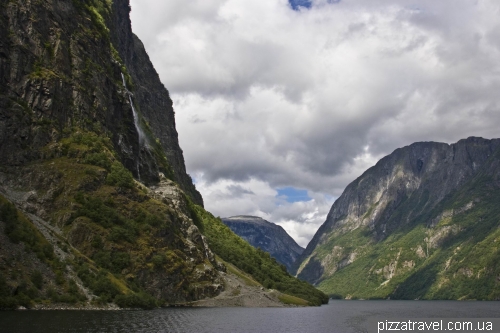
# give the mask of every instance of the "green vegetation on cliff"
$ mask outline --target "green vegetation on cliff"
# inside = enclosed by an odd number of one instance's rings
[[[252,247],[200,206],[195,205],[174,183],[166,179],[157,190],[151,190],[134,181],[133,177],[116,158],[116,154],[106,139],[94,133],[77,130],[60,142],[46,147],[44,153],[47,159],[24,167],[7,170],[17,177],[19,189],[28,188],[32,191],[32,211],[43,211],[47,231],[53,233],[57,243],[51,245],[32,223],[6,200],[0,208],[0,221],[5,223],[5,232],[12,242],[21,242],[52,268],[40,278],[34,273],[34,281],[27,285],[40,286],[38,293],[28,292],[15,297],[11,290],[21,290],[22,281],[7,276],[0,279],[2,293],[10,293],[2,307],[31,306],[41,303],[48,304],[58,303],[83,304],[90,300],[77,285],[81,283],[92,295],[92,304],[103,305],[112,302],[122,307],[138,307],[149,308],[165,304],[180,303],[216,295],[223,284],[217,273],[215,259],[207,251],[199,230],[207,237],[210,248],[224,260],[233,264],[264,286],[306,300],[312,305],[327,303],[327,296],[310,285],[293,277],[267,253]],[[65,253],[63,262],[55,258],[53,246]],[[300,303],[297,298],[282,296],[286,303]],[[16,268],[7,262],[6,271]],[[193,223],[199,229],[189,228]],[[55,267],[49,260],[59,263]]]
[[[13,204],[11,203],[2,196],[0,196],[0,221],[5,221],[4,233],[7,235],[11,242],[18,244],[22,242],[24,244],[26,251],[34,252],[41,261],[46,262],[50,262],[54,257],[53,249],[49,242],[44,238],[36,228],[24,215],[19,213]]]
[[[441,205],[430,212],[429,216],[438,216],[442,211],[461,207],[464,203],[462,199],[472,194],[478,199],[470,210],[446,219],[441,219],[437,225],[426,227],[427,216],[422,217],[403,227],[387,239],[380,242],[373,242],[365,228],[365,238],[353,240],[348,233],[336,240],[336,244],[353,242],[366,244],[359,253],[355,261],[319,283],[318,287],[327,293],[344,297],[358,298],[427,299],[466,299],[491,300],[500,299],[500,285],[498,281],[500,274],[500,253],[499,249],[500,235],[499,223],[500,219],[500,195],[497,190],[484,196],[475,190],[488,185],[478,181],[474,186],[453,196]]]
[[[3,250],[6,260],[0,260],[1,272],[22,270],[24,274],[0,276],[0,288],[3,298],[0,308],[29,307],[39,304],[67,303],[80,305],[89,301],[100,306],[112,302],[122,307],[136,307],[149,308],[165,304],[180,303],[216,294],[220,286],[214,260],[208,257],[199,232],[190,229],[189,211],[187,198],[174,182],[162,179],[160,192],[156,193],[135,181],[130,172],[119,161],[108,138],[95,133],[75,129],[66,131],[68,136],[59,142],[50,144],[42,150],[46,159],[23,167],[4,168],[1,179],[16,179],[15,186],[7,185],[8,191],[25,194],[27,188],[31,191],[29,204],[23,201],[18,203],[30,205],[29,211],[44,218],[40,226],[36,226],[8,200],[0,197],[0,223],[10,243],[17,244],[26,251],[34,253],[40,262],[25,268],[24,260],[17,260],[13,250]],[[91,299],[83,295],[79,283],[89,290]],[[39,231],[42,227],[52,238],[51,243]],[[25,281],[22,276],[35,276],[35,282]],[[54,255],[54,246],[62,255],[62,261]],[[38,268],[45,273],[39,279]]]
[[[171,100],[152,65],[140,41],[133,35],[128,17],[130,9],[128,1],[93,0],[75,0],[67,2],[19,0],[0,5],[0,57],[3,57],[0,81],[0,127],[3,131],[0,141],[0,191],[4,197],[0,203],[0,236],[2,246],[0,252],[0,308],[47,306],[62,303],[78,306],[106,305],[113,303],[123,307],[150,307],[167,304],[180,304],[218,295],[224,287],[219,265],[200,231],[208,233],[215,247],[219,243],[201,217],[208,214],[190,200],[202,205],[203,201],[186,172],[182,152],[179,146]],[[319,304],[325,301],[325,296],[307,284],[294,280],[266,255],[242,245],[234,251],[256,262],[231,258],[268,287],[277,288]],[[226,254],[224,245],[220,247],[221,256]]]
[[[489,140],[471,138],[463,141],[467,152],[464,162],[459,160],[459,147],[452,147],[453,164],[438,165],[446,161],[441,153],[437,163],[428,161],[428,165],[438,166],[434,173],[423,174],[417,184],[425,188],[405,192],[399,189],[398,195],[389,202],[394,205],[384,212],[379,202],[370,201],[369,191],[358,186],[377,172],[370,170],[356,181],[357,190],[348,193],[363,197],[360,193],[365,194],[367,205],[361,219],[376,221],[371,223],[359,223],[358,228],[349,228],[356,216],[338,217],[341,222],[331,228],[299,270],[299,276],[306,275],[317,283],[318,288],[331,296],[339,298],[392,299],[500,300],[500,193],[499,189],[500,171],[500,148],[490,144]],[[444,180],[458,184],[438,201],[437,195],[446,185],[437,183]],[[452,177],[456,174],[461,182],[468,171],[470,173],[463,183],[455,182]],[[395,178],[395,184],[411,184],[408,180]],[[404,176],[411,179],[412,175],[408,170]],[[391,193],[391,186],[383,193]],[[384,170],[390,170],[391,166],[384,166]],[[451,167],[458,168],[455,172],[450,171]],[[470,158],[475,158],[475,163],[470,162]],[[475,171],[469,165],[475,165]]]
[[[212,250],[224,260],[235,265],[236,267],[249,274],[266,288],[275,289],[283,293],[298,297],[307,301],[312,305],[319,305],[328,303],[328,296],[311,285],[292,276],[288,273],[285,266],[280,264],[266,252],[255,248],[235,234],[222,222],[220,218],[216,218],[201,207],[192,204],[192,215],[196,215],[199,220],[202,224],[202,229]],[[293,298],[287,299],[286,297],[282,300],[288,302],[297,301]]]
[[[0,195],[0,226],[3,226],[4,236],[0,234],[3,250],[3,258],[0,262],[0,309],[14,309],[21,305],[28,308],[35,304],[52,302],[73,304],[86,299],[76,286],[73,280],[66,279],[63,274],[64,264],[55,256],[53,247],[24,214],[18,211],[12,203]],[[44,270],[45,274],[41,273],[40,269]],[[52,285],[48,278],[54,281]]]

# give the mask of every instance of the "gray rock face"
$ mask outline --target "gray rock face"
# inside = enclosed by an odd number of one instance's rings
[[[292,265],[300,255],[304,249],[297,244],[286,232],[282,227],[258,217],[252,216],[233,216],[235,217],[222,218],[223,223],[227,225],[232,231],[255,247],[267,252],[280,263],[286,266],[287,270],[290,271]]]
[[[90,258],[102,251],[103,257],[121,255],[126,265],[114,269],[123,286],[136,285],[156,299],[169,304],[196,300],[217,295],[225,288],[218,271],[224,269],[216,261],[204,237],[193,222],[192,201],[203,206],[203,201],[186,172],[182,151],[179,146],[171,99],[153,67],[141,42],[131,31],[129,0],[21,0],[0,1],[0,208],[14,206],[25,218],[25,225],[40,230],[40,246],[53,246],[55,254],[62,260],[76,252]],[[32,270],[40,271],[45,282],[42,298],[55,279],[51,268],[41,259],[33,266],[13,259],[20,250],[14,245],[0,248],[0,284],[6,284],[14,290]],[[118,225],[98,225],[102,214],[96,213],[90,218],[76,215],[86,200],[106,201],[115,217],[125,214],[129,223],[120,227],[122,234],[108,237]],[[81,284],[75,275],[81,262],[76,260],[68,266],[67,283]],[[104,258],[101,264],[92,263],[88,271],[91,275],[112,262]],[[0,239],[6,233],[4,226],[13,218],[0,217]],[[4,277],[1,273],[13,268],[24,274]],[[138,229],[134,223],[146,223],[153,222],[145,229]],[[135,182],[121,164],[127,168],[140,183]],[[59,293],[68,289],[62,285],[55,288]],[[116,217],[113,223],[126,220]]]
[[[122,19],[129,17],[130,8],[128,0],[113,1],[113,15],[111,25],[115,27],[112,39],[131,76],[134,83],[134,97],[142,115],[149,124],[153,133],[160,141],[168,160],[174,171],[175,180],[185,192],[189,194],[195,203],[203,206],[203,200],[201,195],[194,186],[191,178],[186,172],[185,164],[182,150],[179,146],[172,101],[167,90],[161,82],[140,39],[132,32],[129,20]]]
[[[391,154],[385,157],[349,185],[333,205],[326,219],[293,267],[299,277],[313,283],[318,283],[332,275],[343,266],[338,263],[333,267],[328,263],[332,258],[320,258],[318,251],[328,243],[331,243],[330,257],[335,257],[335,239],[363,227],[368,227],[372,241],[379,242],[387,238],[397,229],[436,207],[440,202],[478,174],[489,160],[500,147],[500,139],[489,140],[475,137],[471,137],[450,145],[433,142],[419,142],[403,148],[397,149]],[[351,258],[344,264],[349,264],[356,258],[356,252],[351,252]]]
[[[62,138],[75,129],[91,131],[110,138],[122,162],[138,179],[147,184],[153,184],[159,181],[158,173],[173,174],[173,178],[196,203],[203,205],[201,196],[196,190],[185,168],[182,151],[179,147],[172,105],[168,92],[161,83],[139,39],[132,34],[129,13],[129,0],[115,0],[110,8],[105,1],[88,2],[77,0],[23,1],[3,1],[0,5],[0,159],[4,165],[21,165],[44,157],[43,147]],[[132,102],[142,118],[143,130],[149,134],[149,144],[140,144],[138,131],[134,125],[134,118],[128,92],[123,86],[121,74],[127,76],[133,96]],[[154,146],[157,137],[162,146],[171,170],[165,170]]]

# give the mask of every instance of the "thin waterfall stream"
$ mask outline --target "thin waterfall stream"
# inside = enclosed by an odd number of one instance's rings
[[[132,98],[133,94],[128,90],[123,72],[121,74],[123,86],[126,90],[133,113],[134,123],[136,130],[138,134],[139,142],[139,147],[140,149],[145,146],[146,141],[146,137],[141,127],[140,126],[139,117],[137,112],[135,109]],[[139,160],[137,160],[137,164],[136,168],[137,168],[138,179],[140,180]]]

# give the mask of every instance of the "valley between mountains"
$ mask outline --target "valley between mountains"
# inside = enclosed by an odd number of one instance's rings
[[[279,226],[254,216],[215,217],[203,207],[203,199],[186,170],[183,153],[178,141],[173,104],[139,38],[132,33],[129,0],[19,0],[0,3],[0,309],[37,309],[71,308],[84,309],[149,308],[164,306],[315,306],[327,303],[329,297],[351,299],[457,299],[500,300],[500,139],[467,138],[453,144],[420,142],[395,150],[351,183],[334,203],[325,221],[304,250]]]
[[[0,309],[27,308],[49,309],[54,308],[147,308],[176,305],[190,306],[201,300],[212,299],[220,305],[258,306],[319,305],[327,302],[328,296],[308,284],[295,278],[265,252],[254,248],[230,231],[220,220],[204,210],[203,200],[186,171],[182,151],[179,146],[172,101],[151,63],[142,43],[131,31],[129,0],[93,0],[33,1],[2,1],[0,10]]]
[[[429,142],[420,142],[398,149],[378,162],[350,184],[333,205],[324,223],[304,250],[289,241],[289,236],[280,234],[276,225],[255,217],[241,216],[222,219],[232,230],[255,246],[267,251],[299,278],[309,282],[333,298],[350,299],[431,299],[476,300],[496,300],[500,299],[500,173],[500,140],[471,137],[452,144]],[[284,257],[282,253],[298,256],[296,258]]]

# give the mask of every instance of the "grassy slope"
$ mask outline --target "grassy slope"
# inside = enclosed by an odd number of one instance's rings
[[[29,307],[44,300],[49,301],[74,303],[85,298],[74,285],[64,278],[62,271],[64,267],[63,263],[56,258],[52,246],[36,228],[29,219],[17,210],[14,205],[5,198],[0,195],[0,220],[6,237],[2,241],[2,250],[9,249],[12,253],[2,253],[3,259],[0,263],[0,309],[8,309],[20,306]],[[48,270],[55,283],[50,288],[44,288],[46,278],[40,269]],[[17,260],[22,260],[24,264],[18,264]],[[34,262],[39,265],[30,264]],[[11,283],[15,281],[15,286]]]
[[[263,287],[260,283],[253,279],[253,277],[247,273],[246,273],[239,269],[231,263],[225,261],[217,256],[217,260],[225,265],[227,269],[227,272],[236,275],[242,282],[248,286],[255,287]],[[311,304],[307,300],[294,296],[289,295],[278,291],[273,289],[272,293],[283,303],[288,305],[307,306]]]
[[[500,191],[494,187],[495,180],[481,173],[460,190],[451,195],[433,210],[402,226],[384,241],[376,243],[370,239],[368,230],[361,229],[332,240],[334,244],[348,246],[347,244],[365,246],[358,257],[353,263],[338,271],[331,277],[324,280],[319,284],[319,289],[329,294],[344,297],[348,295],[355,298],[442,299],[476,299],[489,300],[500,299],[500,284],[497,280],[500,276],[500,246]],[[430,221],[444,211],[463,208],[473,200],[473,208],[452,217],[442,218],[434,227],[427,227]],[[389,281],[383,273],[383,268],[395,263],[397,258],[396,273]],[[426,239],[431,238],[443,232],[438,246],[431,246],[428,250]],[[416,255],[419,246],[423,249],[424,254]],[[328,244],[319,250],[327,251]],[[405,209],[411,209],[413,205],[408,204]],[[413,203],[410,196],[408,202]]]
[[[148,197],[133,180],[132,176],[117,160],[108,140],[96,134],[76,130],[60,143],[47,147],[46,156],[58,156],[26,167],[25,171],[32,178],[43,179],[42,183],[34,186],[41,196],[43,191],[52,192],[48,221],[63,230],[59,247],[74,257],[63,262],[56,260],[51,246],[29,221],[5,199],[0,199],[1,221],[7,221],[7,232],[12,241],[22,243],[51,266],[54,275],[59,276],[61,282],[52,283],[48,274],[44,278],[43,286],[35,292],[34,283],[7,276],[0,275],[0,294],[9,301],[0,307],[32,306],[36,303],[55,303],[62,302],[76,305],[87,300],[77,289],[68,274],[69,267],[98,298],[94,302],[99,305],[113,301],[123,307],[150,307],[161,305],[162,301],[149,296],[135,278],[137,272],[146,270],[152,272],[159,270],[181,277],[177,286],[180,291],[189,293],[191,275],[193,271],[178,248],[186,247],[183,237],[179,232],[177,212],[163,203]],[[304,304],[302,298],[314,305],[325,303],[328,297],[310,285],[294,278],[267,253],[255,249],[233,233],[224,224],[202,208],[191,203],[186,196],[186,200],[193,221],[208,238],[212,250],[228,262],[233,264],[265,287],[276,289],[291,296],[280,295],[285,303]],[[12,293],[15,287],[24,283],[30,291],[16,298]],[[165,239],[155,236],[164,233],[170,235]],[[28,270],[26,275],[34,273]]]
[[[233,233],[220,219],[215,217],[201,207],[192,205],[193,213],[201,224],[202,233],[207,237],[211,249],[224,260],[234,265],[245,272],[251,275],[257,281],[267,288],[277,289],[280,292],[306,300],[312,305],[318,305],[327,303],[328,297],[320,291],[309,284],[299,280],[289,274],[284,266],[277,263],[275,259],[270,257],[268,253],[253,247],[245,241]],[[282,301],[294,303],[298,300],[292,297],[288,298],[285,297]]]
[[[40,260],[51,267],[52,272],[43,278],[44,282],[37,292],[25,293],[18,298],[14,293],[18,286],[26,285],[28,289],[33,289],[33,284],[19,276],[0,274],[0,296],[8,298],[9,302],[4,304],[0,302],[0,308],[12,308],[18,305],[31,306],[40,303],[67,303],[76,305],[87,300],[74,285],[69,273],[70,268],[97,297],[93,302],[101,305],[112,301],[123,307],[152,307],[163,304],[163,300],[154,299],[146,293],[136,278],[137,271],[155,272],[160,270],[180,277],[176,288],[182,293],[189,293],[194,268],[189,265],[180,249],[186,248],[185,241],[180,231],[178,212],[173,208],[146,195],[145,190],[133,180],[132,174],[119,163],[108,139],[93,133],[77,130],[59,143],[48,146],[45,152],[47,156],[60,156],[35,163],[18,172],[29,174],[35,184],[33,189],[42,197],[47,193],[52,193],[47,212],[49,222],[63,231],[57,246],[74,258],[61,262],[55,257],[52,247],[38,231],[34,225],[5,198],[0,197],[0,219],[6,226],[4,231],[12,243],[23,243],[28,251],[34,252]],[[17,268],[12,260],[2,269],[6,272]],[[61,281],[49,281],[54,274]],[[27,269],[27,276],[34,272]]]

